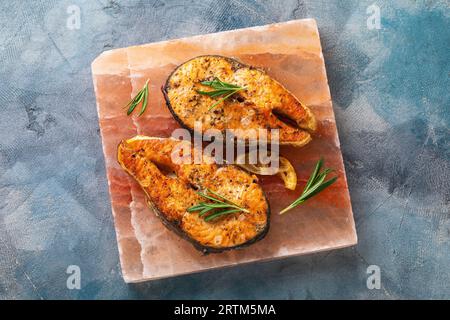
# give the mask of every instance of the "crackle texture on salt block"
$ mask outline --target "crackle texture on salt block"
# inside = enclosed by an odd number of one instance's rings
[[[315,20],[308,19],[148,44],[104,52],[92,64],[93,78],[97,100],[97,106],[111,200],[123,275],[126,282],[136,282],[185,274],[226,266],[303,254],[344,247],[356,244],[357,240],[349,195],[317,26]],[[190,244],[165,228],[146,203],[144,195],[137,183],[122,170],[116,160],[117,146],[121,140],[139,134],[153,136],[168,137],[178,125],[166,107],[160,88],[176,66],[193,57],[207,54],[217,54],[236,58],[247,64],[262,68],[271,76],[280,82],[311,109],[317,118],[319,127],[310,144],[300,149],[285,146],[281,147],[281,153],[291,160],[298,173],[298,186],[296,191],[287,191],[278,177],[262,177],[260,181],[269,199],[272,213],[270,231],[263,240],[244,249],[204,256]],[[323,155],[327,166],[336,169],[339,180],[325,191],[299,207],[282,216],[277,212],[298,197],[316,162]],[[123,107],[142,87],[149,78],[149,104],[143,117],[127,116]]]

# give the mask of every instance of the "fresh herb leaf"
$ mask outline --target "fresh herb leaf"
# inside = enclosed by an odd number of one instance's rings
[[[328,174],[335,170],[327,168],[324,171],[320,171],[323,165],[323,157],[317,163],[309,179],[308,180],[300,197],[297,199],[287,207],[280,212],[281,215],[301,204],[312,197],[316,195],[332,184],[337,180],[337,177],[334,177],[326,181],[325,180]]]
[[[207,222],[211,220],[215,219],[221,216],[226,215],[237,212],[239,212],[242,210],[238,209],[231,209],[229,210],[221,211],[207,216],[204,220]]]
[[[232,84],[221,81],[217,76],[213,81],[205,81],[201,82],[202,85],[210,87],[215,90],[209,91],[196,90],[199,94],[206,95],[212,98],[217,98],[215,97],[223,96],[222,98],[209,107],[208,111],[212,110],[212,109],[225,100],[229,98],[236,93],[240,91],[245,89],[245,87],[242,87]]]
[[[141,107],[141,111],[140,111],[138,116],[141,116],[145,111],[147,106],[148,100],[148,84],[149,80],[147,80],[144,86],[136,95],[124,108],[128,108],[127,113],[129,116],[142,101]]]
[[[249,213],[248,210],[240,206],[234,202],[215,192],[209,189],[206,189],[205,192],[196,192],[201,196],[206,199],[213,201],[211,202],[201,202],[187,209],[188,212],[199,212],[199,216],[204,218],[205,221],[210,221],[224,215],[226,215],[237,212],[244,212]]]

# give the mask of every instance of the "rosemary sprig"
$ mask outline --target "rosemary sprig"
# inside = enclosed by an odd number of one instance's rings
[[[187,209],[188,212],[199,212],[199,216],[204,217],[204,221],[209,221],[217,218],[221,216],[226,215],[237,212],[244,212],[249,213],[249,211],[230,200],[213,191],[209,189],[205,189],[207,193],[201,192],[196,192],[201,196],[206,199],[213,201],[211,202],[201,202]]]
[[[209,107],[208,111],[212,110],[216,106],[236,93],[246,88],[224,82],[220,80],[217,76],[213,81],[204,81],[200,83],[203,85],[208,86],[215,89],[211,91],[207,91],[197,90],[198,94],[207,95],[213,98],[223,96],[222,98]]]
[[[149,80],[147,80],[144,86],[137,94],[124,108],[128,108],[127,115],[130,115],[141,102],[142,102],[141,106],[141,110],[138,116],[141,116],[145,111],[147,106],[148,96],[148,84]]]
[[[325,182],[326,176],[330,173],[335,171],[327,168],[321,172],[320,171],[322,167],[323,163],[323,157],[317,163],[313,172],[308,180],[306,185],[300,197],[294,201],[294,202],[284,209],[279,213],[281,215],[306,201],[308,199],[316,195],[332,184],[337,180],[337,177],[334,177],[326,181]]]

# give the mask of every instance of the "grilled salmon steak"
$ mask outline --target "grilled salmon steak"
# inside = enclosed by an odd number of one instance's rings
[[[173,161],[173,156],[184,152],[179,147],[181,143],[188,143],[188,150],[192,150],[191,155],[196,154],[190,143],[170,138],[159,138],[139,136],[123,141],[118,145],[118,161],[125,171],[129,174],[140,184],[156,214],[167,227],[190,242],[198,249],[205,253],[216,252],[238,248],[251,244],[263,238],[269,229],[269,221],[270,209],[264,193],[256,177],[234,166],[226,166],[218,167],[210,157],[203,155],[198,163]],[[207,190],[231,202],[245,210],[224,215],[212,220],[208,220],[198,212],[189,209],[201,203],[211,204],[210,200],[202,196],[203,190]]]
[[[248,140],[249,138],[242,129],[279,129],[279,143],[301,147],[311,141],[310,133],[316,130],[316,120],[311,111],[278,82],[259,69],[245,65],[233,59],[226,57],[209,55],[194,58],[177,67],[169,77],[165,85],[162,89],[169,109],[177,121],[184,127],[193,131],[195,121],[200,121],[202,125],[202,133],[209,129],[217,129],[223,132],[228,129],[238,138]],[[212,96],[198,93],[211,91],[210,87],[201,83],[207,81],[212,81],[218,79],[223,82],[243,89],[211,108],[217,102],[225,95]],[[267,136],[270,140],[270,131]]]

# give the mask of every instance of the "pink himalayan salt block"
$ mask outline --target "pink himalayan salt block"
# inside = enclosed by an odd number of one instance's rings
[[[169,277],[258,261],[264,261],[356,245],[357,239],[350,199],[317,25],[314,19],[305,19],[249,28],[142,45],[103,52],[92,64],[92,69],[103,148],[123,277],[126,282],[138,282]],[[116,159],[117,147],[120,141],[138,134],[150,136],[169,137],[174,129],[179,127],[167,108],[160,89],[176,66],[193,57],[207,54],[215,54],[233,57],[247,64],[262,68],[271,76],[280,82],[312,110],[318,121],[318,132],[313,135],[313,141],[303,148],[281,147],[281,154],[291,160],[298,174],[298,185],[296,191],[289,191],[285,189],[281,180],[274,177],[261,177],[260,181],[269,200],[272,212],[270,232],[262,241],[240,250],[204,256],[190,244],[165,228],[146,203],[146,199],[138,184],[121,169]],[[316,162],[323,155],[327,166],[335,168],[339,178],[337,182],[314,198],[282,216],[276,214],[298,197]],[[127,116],[123,108],[142,87],[149,78],[149,103],[144,116]]]

